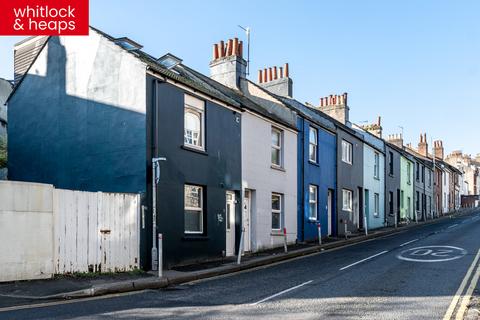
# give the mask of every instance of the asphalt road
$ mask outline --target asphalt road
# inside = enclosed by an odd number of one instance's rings
[[[402,233],[376,239],[331,251],[229,276],[187,284],[164,290],[153,290],[136,293],[34,307],[0,313],[0,319],[253,319],[386,319],[443,319],[466,275],[471,268],[480,247],[480,211],[471,215],[443,220],[435,224],[417,227]]]

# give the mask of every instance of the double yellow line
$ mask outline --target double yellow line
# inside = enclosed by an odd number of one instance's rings
[[[479,280],[480,276],[480,264],[478,264],[480,257],[480,249],[479,249],[463,280],[452,301],[443,319],[444,320],[463,320],[464,318],[467,307],[471,299],[474,290]],[[470,279],[470,283],[462,299],[462,294],[467,286]],[[455,310],[457,311],[454,317]],[[474,270],[476,272],[473,274]]]

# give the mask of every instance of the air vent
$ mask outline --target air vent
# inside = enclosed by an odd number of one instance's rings
[[[168,69],[171,69],[181,63],[183,60],[169,53],[166,54],[158,59],[157,60],[158,63],[164,67]]]

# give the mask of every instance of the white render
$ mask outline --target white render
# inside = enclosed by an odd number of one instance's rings
[[[442,183],[443,201],[442,205],[443,209],[443,213],[448,213],[449,211],[450,185],[450,173],[448,170],[444,170],[442,176]]]
[[[369,197],[368,201],[369,205],[369,213],[367,217],[367,224],[369,229],[380,228],[384,226],[385,218],[385,157],[383,153],[364,143],[364,198],[365,196],[365,190],[369,190]],[[379,156],[379,176],[374,178],[374,170],[375,156],[376,152]],[[379,195],[379,211],[377,215],[374,214],[374,198],[375,193]],[[364,200],[365,207],[367,203],[367,199]]]
[[[111,193],[89,192],[55,189],[53,185],[10,181],[0,181],[0,253],[0,282],[49,278],[54,274],[95,271],[107,272],[132,270],[139,267],[139,195]]]
[[[271,224],[271,192],[283,194],[283,208],[282,227],[287,228],[287,243],[294,243],[297,238],[297,133],[292,130],[247,111],[242,116],[242,189],[252,190],[251,227],[251,249],[255,251],[282,246],[284,241],[283,232],[272,231]],[[283,130],[283,170],[271,168],[271,132],[272,126]]]

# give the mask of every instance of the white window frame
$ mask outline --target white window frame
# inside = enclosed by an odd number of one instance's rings
[[[197,98],[187,94],[185,94],[184,97],[185,101],[184,110],[184,146],[200,150],[205,151],[205,102]],[[187,142],[187,132],[185,120],[186,113],[190,113],[200,117],[200,131],[198,139],[198,144],[192,143]]]
[[[409,184],[411,184],[411,175],[412,171],[411,170],[411,163],[409,162],[407,162],[407,173],[408,177],[407,182]]]
[[[353,210],[353,192],[350,190],[346,189],[342,189],[342,210],[352,212]]]
[[[375,152],[374,157],[374,178],[379,179],[380,177],[380,156],[378,152]]]
[[[271,129],[271,135],[272,137],[274,133],[277,133],[279,137],[278,141],[279,145],[274,145],[272,140],[271,143],[271,152],[274,150],[278,151],[278,156],[279,154],[278,162],[280,163],[274,163],[272,157],[271,158],[271,165],[277,167],[282,167],[283,165],[283,147],[282,149],[283,143],[283,132],[282,130],[272,126]]]
[[[374,193],[374,216],[377,217],[379,216],[379,211],[380,207],[379,209],[380,203],[379,195],[378,193]]]
[[[318,131],[316,128],[312,127],[310,127],[309,130],[309,161],[314,163],[318,163]],[[312,133],[314,137],[314,141],[311,140],[312,135]],[[313,148],[313,153],[311,151]],[[313,158],[312,157],[313,154]]]
[[[316,221],[318,220],[318,187],[315,185],[309,185],[309,220]],[[312,204],[314,204],[314,215],[312,215],[312,213],[310,209]],[[312,189],[315,196],[315,197],[313,200],[311,196],[312,193]]]
[[[271,208],[272,216],[272,218],[274,213],[280,214],[279,215],[279,229],[273,228],[273,225],[271,225],[271,229],[274,231],[280,231],[282,230],[283,208],[283,195],[278,193],[272,193],[271,195],[271,199],[272,201],[274,197],[278,197],[279,199],[279,209],[273,209],[273,207]]]
[[[204,218],[203,211],[204,204],[203,201],[203,187],[196,185],[189,184],[185,184],[184,187],[184,214],[185,216],[185,211],[195,211],[199,212],[200,216],[200,231],[195,231],[187,230],[185,229],[186,227],[184,223],[184,233],[187,234],[203,234],[204,227],[203,224],[204,224],[203,219]],[[187,187],[192,187],[199,188],[200,192],[200,207],[187,207],[186,202]]]
[[[348,164],[352,164],[353,152],[353,144],[345,140],[342,140],[342,161]]]

